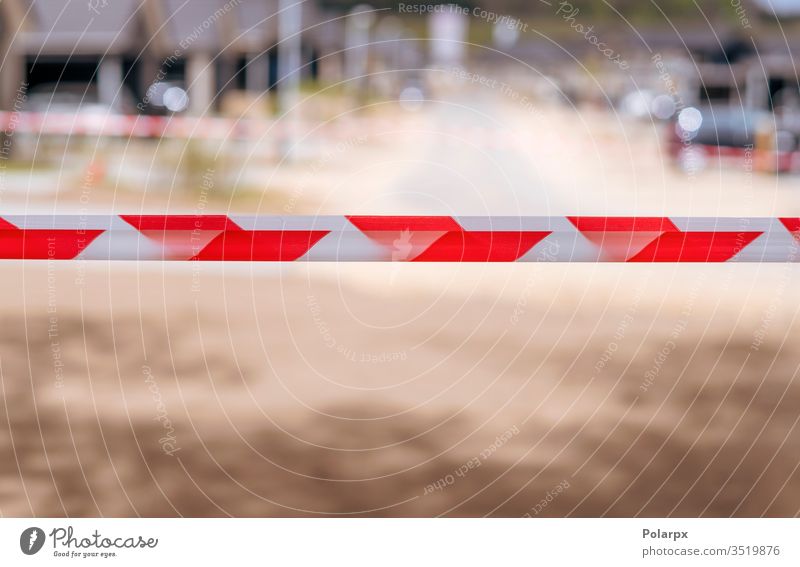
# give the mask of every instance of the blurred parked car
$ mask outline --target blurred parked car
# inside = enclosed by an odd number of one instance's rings
[[[715,162],[749,170],[780,173],[800,171],[800,121],[792,121],[767,112],[757,112],[742,108],[703,108],[687,107],[678,112],[669,124],[668,133],[669,152],[676,164],[686,171],[700,171]]]

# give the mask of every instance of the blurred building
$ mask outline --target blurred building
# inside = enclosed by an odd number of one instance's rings
[[[248,92],[259,95],[272,88],[278,88],[278,0],[56,0],[1,0],[0,5],[0,39],[5,57],[0,70],[0,103],[4,109],[12,107],[21,83],[25,85],[30,104],[35,105],[37,97],[49,97],[53,105],[73,97],[120,111],[158,112],[165,89],[175,86],[187,92],[186,103],[190,111],[201,112],[220,107],[226,95],[233,92]],[[341,49],[340,20],[325,14],[314,2],[303,2],[302,73],[305,78],[316,78],[324,65],[335,63],[335,57],[323,57]]]
[[[679,69],[683,102],[691,106],[744,107],[754,110],[800,112],[800,81],[796,66],[796,54],[800,55],[800,38],[789,38],[781,45],[767,39],[750,40],[746,41],[736,37],[727,41],[717,39],[716,45],[690,45],[690,57],[676,52],[682,63],[673,68]]]

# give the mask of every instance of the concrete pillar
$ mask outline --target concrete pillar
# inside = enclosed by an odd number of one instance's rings
[[[0,63],[0,107],[7,110],[19,110],[27,95],[27,86],[25,72],[25,61],[24,46],[20,44],[18,32],[26,30],[25,7],[21,0],[1,0],[0,5],[0,17],[2,17],[2,32],[0,36],[0,48],[5,55]]]
[[[15,50],[6,51],[5,60],[0,67],[0,108],[5,110],[16,111],[21,110],[27,95],[28,86],[25,80],[25,56]]]
[[[266,52],[261,52],[248,55],[247,64],[245,71],[245,84],[246,90],[259,94],[267,91],[269,86],[269,59]]]
[[[278,72],[279,79],[278,88],[281,111],[286,113],[299,101],[300,77],[302,62],[302,47],[301,42],[302,20],[302,5],[292,0],[281,0],[279,21]]]
[[[159,63],[155,57],[149,52],[145,52],[141,54],[138,66],[137,86],[139,90],[141,98],[146,97],[149,89],[156,80],[159,70]]]
[[[215,69],[210,55],[203,53],[197,53],[189,56],[186,67],[186,83],[188,91],[189,101],[189,113],[196,115],[207,114],[211,112],[215,93]]]
[[[748,108],[754,110],[765,110],[768,106],[768,98],[769,94],[767,82],[768,73],[764,69],[759,66],[753,65],[747,72],[745,87],[745,103]]]
[[[344,76],[344,57],[342,53],[330,53],[337,50],[331,48],[325,52],[319,61],[319,80],[324,84],[332,84],[343,80]]]
[[[369,51],[370,29],[375,18],[372,8],[364,3],[356,6],[350,11],[345,24],[345,76],[348,89],[357,93],[363,93],[369,63]]]
[[[225,103],[226,93],[236,89],[237,79],[236,74],[237,70],[236,66],[236,62],[231,56],[221,56],[216,61],[216,78],[218,107]]]
[[[450,4],[448,10],[431,14],[428,18],[429,43],[431,52],[431,58],[434,65],[456,65],[461,63],[465,57],[469,23],[468,14]]]
[[[120,103],[122,95],[123,73],[121,57],[117,56],[106,56],[101,59],[97,75],[98,94],[99,102],[107,106],[113,111],[117,111],[121,107]]]

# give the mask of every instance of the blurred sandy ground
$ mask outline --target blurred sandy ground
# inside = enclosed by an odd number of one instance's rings
[[[800,511],[799,365],[798,270],[792,266],[446,265],[288,265],[284,266],[39,263],[0,265],[0,376],[2,380],[0,511],[3,515],[290,516],[339,514],[393,516],[598,516],[789,516]],[[662,164],[656,137],[634,124],[630,143],[607,117],[566,112],[543,117],[564,135],[520,150],[521,160],[531,159],[539,183],[512,208],[501,195],[523,179],[474,194],[448,181],[453,164],[427,188],[397,189],[430,173],[431,145],[405,145],[381,163],[386,149],[371,143],[341,158],[372,166],[342,171],[336,183],[303,186],[297,212],[437,212],[529,214],[566,213],[797,214],[796,180],[712,170],[689,182]],[[133,211],[165,203],[144,195]],[[580,163],[565,150],[584,142]],[[190,203],[169,197],[169,205],[191,211]],[[509,110],[509,120],[525,125],[519,111]],[[470,158],[458,145],[445,153]],[[583,123],[593,137],[586,140],[577,125]],[[510,172],[524,162],[500,164]],[[281,211],[280,198],[265,211]],[[636,146],[638,159],[625,157]]]
[[[800,505],[797,417],[800,400],[796,270],[778,266],[675,267],[671,266],[403,266],[388,275],[385,266],[256,268],[255,274],[203,266],[201,270],[91,266],[81,275],[73,265],[2,267],[2,375],[4,427],[0,495],[3,515],[277,515],[332,514],[421,515],[524,515],[564,481],[570,486],[541,510],[540,515],[794,515]],[[56,281],[55,313],[48,314],[48,275]],[[54,344],[63,357],[63,374],[55,370]],[[171,426],[174,447],[163,444]],[[428,488],[444,478],[442,490]]]

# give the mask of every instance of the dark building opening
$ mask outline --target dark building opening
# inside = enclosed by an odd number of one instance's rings
[[[713,104],[726,103],[730,101],[732,91],[732,87],[727,85],[701,85],[699,98],[701,103],[706,104]]]
[[[776,95],[782,90],[786,87],[786,80],[781,77],[770,77],[768,80],[768,107],[770,111],[774,110],[776,103]]]
[[[96,73],[100,57],[74,56],[68,59],[61,57],[27,57],[26,62],[26,79],[31,90],[41,85],[56,85],[60,83],[96,83]]]
[[[275,89],[278,84],[279,77],[278,74],[279,73],[278,66],[278,49],[272,49],[268,51],[269,72],[268,77],[268,89],[271,90]]]

